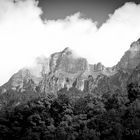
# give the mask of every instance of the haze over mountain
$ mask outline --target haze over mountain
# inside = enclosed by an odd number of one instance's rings
[[[106,67],[101,64],[102,63],[94,64],[89,64],[87,60],[87,59],[84,58],[74,53],[74,51],[69,48],[65,48],[63,51],[52,54],[49,58],[41,57],[43,58],[37,58],[37,62],[36,66],[28,68],[25,68],[20,70],[11,77],[8,82],[1,86],[1,92],[4,93],[8,90],[14,90],[22,92],[26,91],[29,87],[34,91],[38,88],[41,92],[45,92],[46,94],[52,92],[52,91],[56,93],[56,92],[65,87],[69,90],[69,88],[74,87],[81,91],[86,90],[95,93],[95,90],[101,89],[100,87],[106,84],[111,87],[116,87],[121,90],[125,91],[126,89],[126,85],[129,78],[133,72],[140,63],[140,39],[136,40],[138,41],[133,42],[130,46],[129,50],[125,52],[125,53],[120,60],[115,66],[111,67]],[[103,87],[102,90],[106,90]]]
[[[0,0],[0,140],[130,140],[140,140],[140,0]]]
[[[16,140],[53,140],[67,140],[71,139],[76,140],[89,140],[93,139],[98,140],[125,140],[129,139],[139,140],[140,136],[139,133],[127,133],[130,132],[139,132],[140,124],[140,57],[140,39],[139,39],[131,44],[129,49],[124,54],[118,63],[112,67],[104,67],[101,63],[95,64],[89,64],[86,58],[76,55],[69,47],[59,52],[54,53],[48,57],[37,58],[37,65],[33,67],[21,69],[10,78],[9,81],[0,87],[0,139],[5,140],[13,139]]]
[[[2,52],[0,56],[0,64],[1,68],[0,77],[0,85],[4,84],[11,77],[13,73],[17,71],[21,68],[25,66],[30,66],[33,62],[37,56],[41,56],[43,55],[47,57],[51,54],[58,51],[62,50],[67,46],[74,50],[82,56],[88,60],[88,62],[92,64],[100,62],[107,67],[109,67],[117,64],[120,59],[125,51],[128,50],[130,43],[139,37],[140,27],[140,5],[137,3],[131,2],[125,3],[124,1],[121,5],[107,14],[106,21],[98,28],[98,20],[94,20],[94,18],[90,17],[83,12],[79,10],[67,15],[63,18],[53,19],[46,18],[42,19],[41,16],[45,14],[47,18],[47,12],[44,13],[44,10],[40,6],[36,0],[0,0],[0,39],[1,37],[0,46],[0,51]],[[108,11],[106,7],[107,5],[104,7],[103,3],[110,4],[110,2],[102,2],[100,1],[98,5],[100,9],[104,9]],[[98,12],[97,11],[92,14],[97,16]],[[66,7],[62,4],[62,11]],[[96,7],[97,2],[93,7]],[[71,3],[74,4],[75,0]],[[85,4],[88,1],[84,1]],[[115,3],[119,3],[118,1]],[[87,4],[90,5],[90,3]],[[53,9],[50,10],[53,11]]]

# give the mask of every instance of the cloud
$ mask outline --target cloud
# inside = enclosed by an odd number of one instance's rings
[[[134,3],[130,2],[123,5],[123,6],[118,9],[115,10],[115,11],[106,22],[106,23],[103,24],[98,31],[98,35],[100,39],[101,44],[99,45],[103,50],[103,52],[106,52],[108,56],[104,58],[105,64],[108,65],[112,65],[118,62],[119,58],[121,58],[124,53],[129,47],[132,42],[138,40],[136,39],[140,38],[140,4],[138,5]],[[103,59],[102,57],[101,59]],[[102,47],[103,46],[105,47]],[[111,59],[113,60],[110,60]]]
[[[24,66],[28,66],[32,64],[36,57],[43,55],[47,57],[52,53],[63,50],[65,47],[69,47],[74,50],[80,55],[87,58],[90,63],[95,63],[100,61],[107,66],[115,65],[123,54],[129,47],[132,42],[140,37],[140,5],[133,3],[127,3],[115,11],[103,25],[99,28],[97,28],[97,22],[91,21],[93,19],[83,18],[81,12],[69,16],[64,19],[52,20],[47,20],[43,21],[40,17],[43,11],[38,6],[38,2],[34,0],[17,0],[14,4],[13,0],[0,0],[0,58],[0,85],[8,80],[10,76]]]

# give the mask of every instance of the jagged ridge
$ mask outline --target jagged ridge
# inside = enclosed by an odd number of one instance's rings
[[[118,64],[113,67],[109,68],[104,67],[101,63],[96,64],[92,65],[88,63],[86,59],[75,55],[75,53],[69,48],[65,48],[63,51],[52,54],[49,58],[45,58],[38,64],[42,67],[41,68],[39,72],[40,74],[39,76],[32,73],[33,69],[32,70],[28,69],[22,69],[11,77],[9,81],[1,87],[2,91],[4,92],[9,89],[17,90],[25,90],[27,86],[24,86],[30,84],[34,90],[36,86],[38,86],[42,92],[52,92],[52,91],[56,92],[62,88],[65,87],[69,88],[73,86],[74,82],[76,88],[82,90],[89,89],[93,92],[95,88],[96,86],[96,88],[101,85],[101,83],[100,85],[102,79],[107,79],[104,77],[108,77],[111,84],[117,87],[124,89],[126,85],[126,82],[134,69],[139,65],[140,61],[140,39],[138,39],[138,40],[132,43],[129,50],[125,52],[124,56],[121,59],[118,63]],[[88,85],[87,83],[88,80]]]

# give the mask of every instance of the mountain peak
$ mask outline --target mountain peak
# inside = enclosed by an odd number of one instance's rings
[[[127,51],[125,53],[117,65],[117,68],[120,69],[126,70],[129,71],[130,69],[130,71],[132,70],[138,65],[140,61],[139,62],[140,58],[140,37],[138,40],[133,42],[130,46],[130,49]]]
[[[140,51],[140,37],[138,40],[134,42],[130,45],[130,49],[129,49],[131,52]]]
[[[140,43],[140,37],[137,41]]]
[[[71,48],[67,47],[63,50],[59,52],[54,53],[48,58],[45,57],[37,59],[37,67],[30,68],[26,69],[22,69],[11,77],[9,81],[3,86],[5,88],[10,87],[8,88],[18,87],[25,88],[24,84],[29,82],[32,80],[34,84],[32,85],[38,85],[42,90],[47,89],[44,91],[52,91],[53,89],[57,91],[65,86],[69,88],[72,87],[73,84],[76,80],[76,86],[79,90],[84,88],[84,81],[89,77],[87,76],[91,75],[95,78],[102,74],[105,75],[109,76],[114,74],[115,73],[119,70],[123,70],[126,72],[131,72],[140,62],[140,39],[138,39],[138,40],[132,43],[129,50],[125,52],[124,56],[121,59],[117,65],[112,68],[107,68],[103,65],[101,63],[93,64],[95,65],[90,65],[86,59],[78,55]]]
[[[100,62],[96,64],[94,64],[94,70],[97,71],[101,71],[106,67]]]
[[[62,51],[64,52],[68,52],[72,51],[72,49],[68,47],[67,47]]]
[[[70,55],[74,53],[72,49],[68,47],[66,47],[62,52],[62,54],[69,55]]]

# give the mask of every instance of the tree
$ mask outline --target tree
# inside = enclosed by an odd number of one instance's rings
[[[131,102],[132,102],[138,98],[139,96],[140,98],[140,85],[139,87],[138,82],[134,82],[136,83],[131,83],[127,85],[128,97],[130,101]]]

